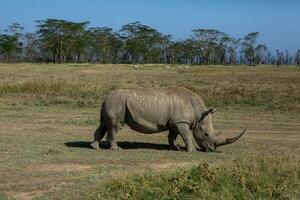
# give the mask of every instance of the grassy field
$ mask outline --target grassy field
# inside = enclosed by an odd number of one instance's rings
[[[50,64],[0,64],[0,199],[176,199],[300,199],[300,68],[295,67],[247,66],[191,66],[181,74],[175,66],[165,70],[164,65],[143,65],[136,71],[130,65]],[[99,120],[99,108],[104,97],[114,88],[159,87],[170,87],[175,85],[189,88],[202,96],[208,106],[218,110],[213,120],[215,129],[222,130],[224,135],[231,135],[247,127],[247,134],[237,143],[219,148],[217,153],[209,153],[197,152],[193,153],[170,151],[167,144],[167,134],[142,135],[124,127],[118,136],[119,146],[124,149],[120,151],[106,150],[107,144],[103,141],[101,150],[90,149],[89,145]],[[180,137],[177,142],[184,147]]]

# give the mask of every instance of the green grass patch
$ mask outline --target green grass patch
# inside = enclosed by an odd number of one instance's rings
[[[210,165],[205,162],[189,170],[179,170],[174,173],[155,175],[144,175],[124,178],[120,180],[116,180],[106,185],[105,189],[100,188],[92,193],[91,199],[169,199],[297,199],[300,195],[299,189],[300,173],[299,163],[295,163],[291,158],[279,161],[274,159],[254,158],[251,163],[248,159],[244,159],[234,160],[233,164]]]

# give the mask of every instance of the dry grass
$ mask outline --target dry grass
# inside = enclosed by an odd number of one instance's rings
[[[283,190],[278,190],[280,197],[298,198],[294,182],[300,180],[300,173],[294,169],[299,169],[300,153],[300,102],[300,69],[295,67],[274,67],[192,66],[183,73],[178,73],[176,66],[166,70],[162,65],[151,65],[143,66],[138,70],[133,70],[132,66],[122,65],[42,65],[22,64],[14,65],[0,64],[0,198],[30,199],[34,198],[47,199],[96,199],[102,197],[108,198],[109,190],[124,181],[134,185],[139,195],[145,195],[141,187],[135,186],[135,181],[131,178],[134,173],[143,180],[145,185],[163,185],[168,178],[176,178],[182,171],[167,174],[158,179],[155,174],[182,168],[186,169],[186,174],[194,173],[198,168],[187,170],[192,166],[203,166],[203,163],[209,163],[208,171],[213,171],[217,168],[223,169],[216,172],[216,178],[221,179],[226,171],[231,177],[236,173],[242,175],[253,185],[264,191],[260,197],[269,197],[264,183],[269,183],[272,192],[281,176],[286,174]],[[215,128],[223,130],[228,136],[246,127],[249,133],[237,143],[220,148],[223,153],[196,153],[176,152],[168,150],[166,134],[141,135],[125,127],[118,136],[121,146],[124,150],[115,152],[104,150],[95,151],[88,148],[88,142],[92,139],[92,134],[98,124],[100,103],[107,93],[114,88],[149,87],[169,87],[175,85],[185,86],[200,94],[210,106],[216,107],[219,111],[214,120]],[[207,195],[216,195],[212,189],[219,190],[223,183],[221,194],[229,198],[234,198],[234,192],[226,189],[233,188],[245,198],[255,198],[247,193],[237,177],[218,182],[216,186],[209,187]],[[254,167],[265,170],[255,175],[249,170]],[[179,181],[177,185],[173,185],[176,191],[182,189],[182,185]],[[264,176],[256,182],[247,177]],[[241,168],[234,172],[239,165]],[[182,140],[178,143],[183,146]],[[199,176],[199,181],[204,177]],[[127,191],[127,187],[121,189]],[[124,177],[129,177],[126,181]]]
[[[122,66],[112,65],[43,65],[39,66],[23,64],[25,65],[0,65],[1,75],[0,96],[4,96],[8,98],[10,103],[14,104],[55,105],[61,104],[85,107],[97,107],[105,95],[111,90],[117,88],[158,87],[185,86],[202,95],[204,99],[208,104],[219,107],[230,106],[250,106],[261,107],[265,109],[294,110],[299,111],[299,100],[300,92],[298,88],[299,82],[299,68],[293,67],[283,67],[279,68],[273,67],[235,67],[229,66],[225,67],[192,67],[183,73],[178,73],[176,68],[166,69],[161,66],[142,66],[141,70],[132,70],[132,66],[120,65]]]

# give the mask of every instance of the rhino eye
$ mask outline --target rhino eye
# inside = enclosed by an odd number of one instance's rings
[[[209,135],[206,131],[204,135],[206,136],[210,136]]]

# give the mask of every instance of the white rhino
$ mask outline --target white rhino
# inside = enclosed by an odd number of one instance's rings
[[[100,125],[94,133],[94,141],[90,144],[94,149],[99,148],[99,143],[108,131],[107,139],[111,145],[111,149],[115,150],[120,149],[116,142],[116,134],[125,123],[134,130],[146,134],[151,134],[169,130],[168,140],[171,149],[177,150],[179,149],[175,142],[177,136],[180,135],[185,143],[187,151],[191,152],[196,150],[193,144],[190,131],[192,131],[195,140],[200,148],[204,151],[214,151],[219,146],[232,143],[239,139],[245,132],[245,129],[237,136],[233,138],[223,138],[216,135],[212,125],[212,115],[215,111],[206,107],[202,99],[198,95],[187,89],[182,87],[178,87],[168,89],[164,88],[150,89],[123,89],[113,90],[104,101],[101,108],[101,114]]]

